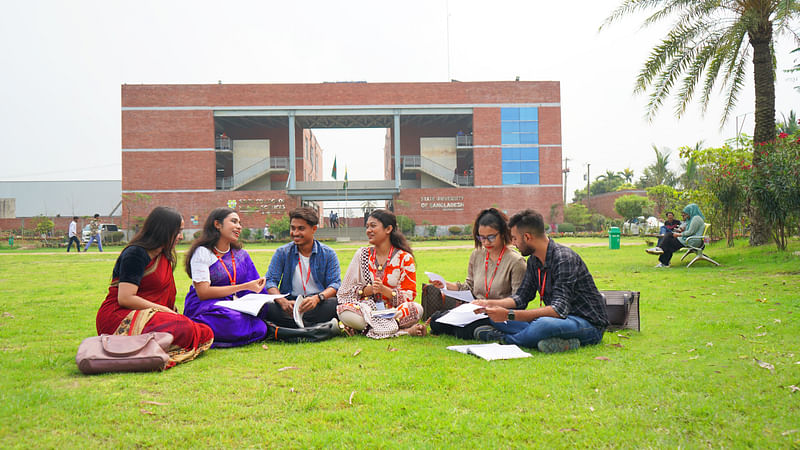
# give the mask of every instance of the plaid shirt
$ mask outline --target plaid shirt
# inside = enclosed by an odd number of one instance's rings
[[[525,276],[519,288],[512,296],[518,309],[525,309],[530,301],[534,300],[541,285],[540,273],[546,284],[541,300],[544,304],[552,307],[560,317],[565,318],[569,315],[577,316],[586,320],[596,327],[604,328],[609,325],[603,298],[596,286],[592,277],[580,256],[569,248],[559,244],[550,239],[546,253],[545,264],[541,263],[539,259],[533,255],[528,258]]]

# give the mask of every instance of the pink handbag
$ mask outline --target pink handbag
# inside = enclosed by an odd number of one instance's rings
[[[167,352],[173,340],[173,334],[161,332],[151,332],[145,334],[132,336],[122,335],[109,335],[105,334],[84,339],[80,345],[76,357],[76,362],[80,371],[85,374],[92,374],[112,372],[133,372],[156,371],[164,370],[169,358]]]

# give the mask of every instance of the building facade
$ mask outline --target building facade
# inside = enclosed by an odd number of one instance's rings
[[[247,223],[256,228],[270,215],[283,214],[294,206],[339,198],[344,181],[322,181],[322,150],[311,130],[319,128],[385,128],[384,170],[371,181],[349,181],[347,188],[349,200],[388,200],[396,213],[435,225],[469,224],[480,209],[493,206],[511,213],[531,207],[545,214],[562,199],[560,86],[558,82],[511,82],[262,84],[258,85],[126,85],[122,86],[122,183],[123,217],[141,217],[155,205],[175,206],[187,217],[190,230],[214,207],[227,205],[237,209]]]

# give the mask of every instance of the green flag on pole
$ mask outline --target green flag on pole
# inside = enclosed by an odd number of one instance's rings
[[[335,181],[337,178],[337,165],[336,158],[335,156],[334,161],[331,176]]]
[[[344,178],[343,189],[347,189],[348,185],[348,181],[347,166],[345,169]]]

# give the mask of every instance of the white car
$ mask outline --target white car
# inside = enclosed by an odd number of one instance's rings
[[[110,232],[114,232],[119,230],[118,225],[114,224],[100,224],[101,239],[106,231]],[[91,224],[86,224],[82,230],[82,241],[87,242],[91,239],[92,235],[91,234]]]

